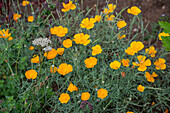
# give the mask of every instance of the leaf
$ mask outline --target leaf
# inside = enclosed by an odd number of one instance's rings
[[[159,21],[159,24],[161,28],[163,28],[166,33],[170,33],[170,23],[161,21]]]
[[[19,62],[21,63],[26,62],[24,61],[28,58],[25,56],[21,58]]]
[[[7,99],[11,101],[11,99],[12,101],[14,96],[5,96],[6,98]]]
[[[18,68],[22,70],[25,69],[25,65],[24,64],[26,63],[19,63]]]
[[[0,56],[1,57],[0,62],[1,65],[4,61],[4,60],[3,56]]]
[[[3,88],[3,86],[4,80],[0,80],[0,87]]]
[[[162,46],[167,48],[164,50],[169,51],[170,51],[170,36],[166,36],[168,37],[163,37],[162,39],[163,45]]]

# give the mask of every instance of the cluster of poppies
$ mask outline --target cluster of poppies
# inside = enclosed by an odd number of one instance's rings
[[[73,40],[76,44],[81,44],[85,46],[87,46],[90,42],[90,34],[78,33],[73,36],[73,39],[67,39],[63,41],[63,47],[68,48],[72,47]],[[84,60],[85,66],[88,68],[92,68],[96,65],[98,60],[95,56],[101,53],[102,49],[100,45],[96,45],[92,47],[92,56]],[[92,29],[95,25],[96,22],[100,22],[102,19],[101,15],[97,15],[93,18],[84,18],[81,22],[79,27],[84,28],[88,30]],[[138,55],[137,57],[138,61],[136,62],[132,62],[133,66],[138,66],[138,71],[146,71],[148,66],[151,66],[151,62],[148,58],[147,60],[145,55]],[[65,75],[73,71],[73,69],[71,65],[66,63],[63,63],[58,66],[60,67],[55,67],[54,65],[50,67],[50,72],[53,73],[57,72],[62,75]],[[125,51],[127,54],[132,56],[136,54],[144,48],[144,46],[142,42],[138,41],[133,41],[130,45]],[[51,34],[60,37],[65,37],[68,32],[68,28],[61,26],[54,26],[54,27],[50,29]],[[126,67],[130,67],[130,60],[128,59],[123,59],[120,61],[114,60],[114,61],[110,63],[110,67],[115,70],[119,69],[121,65],[121,64]],[[48,59],[53,59],[55,58],[57,54],[62,55],[63,54],[65,49],[63,48],[58,48],[57,50],[53,49],[44,53],[44,56]],[[105,14],[106,20],[113,20],[115,16],[111,13],[115,10],[116,6],[117,5],[109,4],[107,9],[105,7],[103,13]],[[166,67],[165,60],[162,58],[158,58],[154,63],[156,69],[159,70],[164,70]],[[60,10],[63,12],[67,12],[70,10],[74,10],[77,6],[71,2],[73,1],[69,1],[67,4],[63,3],[63,9]],[[128,13],[133,15],[137,15],[142,12],[141,11],[138,7],[134,6],[133,6],[127,10]],[[155,57],[155,55],[157,52],[153,46],[150,47],[145,49],[145,53],[151,56],[151,57]],[[150,82],[154,82],[154,77],[158,76],[154,71],[151,75],[148,71],[145,74],[146,79]],[[127,24],[124,20],[121,20],[117,22],[117,26],[119,30],[120,29],[124,28]],[[38,55],[34,55],[32,59],[31,60],[32,63],[40,63],[42,59],[40,59]],[[61,94],[59,99],[62,103],[66,103],[61,101],[63,100],[61,99],[67,98],[68,101],[70,97],[66,94]],[[67,88],[71,91],[77,90],[77,86],[70,84],[69,88]],[[27,72],[27,78],[30,79],[35,79],[37,75],[33,76]],[[143,92],[145,86],[139,85],[137,89],[142,92]],[[127,36],[124,34],[122,35],[118,35],[119,40],[120,39],[124,38]],[[168,34],[164,33],[158,35],[161,40],[161,36],[168,36]],[[19,15],[14,15],[15,19],[13,20],[17,20],[21,16]],[[87,96],[86,96],[87,98],[89,94],[86,92],[82,94]],[[34,49],[33,45],[32,48],[30,45],[30,50]],[[82,100],[86,100],[88,99],[83,99],[84,95],[83,97],[82,95]],[[24,3],[27,5],[30,3]]]
[[[154,58],[157,52],[154,46],[150,46],[150,47],[145,49],[145,54],[143,55],[139,55],[137,56],[137,60],[136,62],[132,62],[132,60],[126,59],[121,59],[121,61],[115,60],[110,63],[110,68],[116,70],[117,70],[123,65],[124,67],[128,67],[132,64],[133,67],[138,67],[138,71],[142,71],[142,72],[146,71],[145,76],[148,82],[154,82],[155,80],[154,78],[158,76],[153,70],[152,74],[151,74],[147,71],[147,67],[148,67],[152,65],[152,60],[150,60],[147,56]],[[87,46],[91,42],[90,37],[90,35],[82,32],[78,33],[75,33],[73,37],[70,37],[70,39],[65,39],[62,44],[63,46],[62,48],[58,48],[56,49],[52,48],[47,51],[43,52],[45,58],[49,60],[52,59],[56,58],[57,55],[63,55],[66,47],[66,49],[67,49],[73,46],[74,41],[77,45],[82,44],[83,46]],[[116,5],[110,4],[108,4],[107,8],[104,8],[104,18],[100,15],[95,15],[95,17],[93,18],[84,18],[80,23],[80,28],[82,28],[86,30],[90,30],[94,28],[97,23],[97,22],[101,22],[102,20],[113,21],[115,17],[116,16],[111,13],[113,13],[116,7]],[[87,68],[94,68],[97,64],[98,58],[97,60],[96,55],[98,55],[102,53],[102,48],[99,44],[95,44],[97,45],[91,47],[91,56],[87,58],[84,61],[86,69]],[[73,68],[71,64],[63,63],[61,63],[57,68],[54,64],[50,68],[50,73],[54,73],[58,72],[59,74],[64,76],[72,72]],[[126,54],[132,56],[139,53],[144,47],[143,43],[139,41],[133,41],[130,45],[125,51]],[[67,27],[59,26],[53,26],[50,30],[51,34],[56,36],[60,38],[65,37],[68,33],[69,31]],[[155,65],[155,69],[158,70],[162,70],[166,69],[165,59],[161,58],[158,58],[153,64]],[[76,9],[76,5],[71,1],[70,0],[68,4],[63,3],[63,8],[60,10],[63,12],[68,12],[68,11]],[[26,70],[25,75],[27,79],[36,79],[36,78],[38,74],[35,69],[31,69],[27,71]],[[134,6],[131,6],[133,7],[127,9],[127,13],[134,15],[138,15],[142,12],[141,11],[138,7]],[[8,40],[12,40],[11,33],[9,33],[9,29],[8,28],[5,32],[5,29],[1,30],[0,31],[0,38],[8,38]],[[103,99],[107,97],[109,92],[105,89],[102,88],[97,91],[97,97]],[[67,103],[70,99],[70,97],[68,93],[61,93],[59,99],[60,103]],[[124,20],[121,19],[116,23],[118,30],[125,28],[127,24]],[[30,59],[31,63],[40,63],[44,60],[38,56],[40,55],[33,55],[33,58]],[[90,99],[90,92],[82,92],[81,95],[81,100],[85,101]],[[71,92],[76,91],[78,91],[78,87],[71,82],[70,81],[69,87],[66,89]],[[163,39],[160,37],[170,36],[168,33],[161,32],[158,36],[161,41]],[[17,22],[20,17],[21,19],[21,14],[13,14],[13,19]],[[143,92],[145,88],[144,86],[140,85],[137,88],[138,91]],[[120,34],[116,36],[120,39],[126,38],[126,34]],[[28,22],[33,22],[34,20],[34,16],[28,16],[28,19],[27,17]],[[22,2],[22,6],[25,6],[30,4],[30,2],[25,0]],[[29,50],[34,50],[34,46],[30,46]],[[126,113],[134,113],[130,111]]]
[[[97,93],[97,97],[101,99],[103,99],[107,97],[108,95],[108,91],[105,89],[102,88],[98,90]],[[68,102],[70,99],[70,97],[68,93],[62,93],[61,95],[60,93],[59,101],[62,103],[68,103]],[[81,100],[85,101],[89,100],[90,96],[90,93],[88,92],[82,92],[81,95]],[[78,91],[78,89],[75,85],[74,86],[71,82],[69,86],[67,89],[68,90],[71,92],[76,91]]]

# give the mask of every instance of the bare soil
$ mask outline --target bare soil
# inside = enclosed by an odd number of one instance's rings
[[[134,6],[138,6],[142,11],[142,13],[143,19],[145,23],[150,22],[158,22],[158,18],[162,16],[166,16],[170,17],[170,0],[110,0],[110,1],[108,0],[109,2],[110,3],[117,4],[117,5],[116,11],[118,12],[122,10],[124,8],[130,6],[128,7]],[[96,3],[97,5],[97,0],[83,0],[83,3],[84,9],[88,6],[90,8],[94,6]],[[106,5],[106,2],[107,0],[98,0],[99,9],[101,12]],[[127,12],[125,11],[122,13],[125,18],[125,20],[129,20],[128,15],[127,17]],[[117,1],[117,3],[115,2]]]

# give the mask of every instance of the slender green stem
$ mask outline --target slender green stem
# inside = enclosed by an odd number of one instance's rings
[[[81,0],[81,10],[83,10],[83,0]]]
[[[165,89],[157,88],[151,87],[145,87],[148,89],[160,90],[167,90]]]
[[[13,76],[14,74],[14,73],[9,63],[7,62],[9,61],[6,62],[12,74]]]
[[[32,106],[32,102],[31,105],[29,112],[30,113],[31,113]]]
[[[133,25],[136,19],[136,16],[134,16],[129,28],[129,31],[128,40],[130,40],[131,30],[132,32]]]
[[[17,76],[17,69],[18,59],[20,54],[21,48],[18,52],[17,60],[14,62],[16,62],[15,69],[16,72],[15,72]]]
[[[30,3],[32,13],[34,13],[34,10],[32,4]]]
[[[113,100],[109,100],[111,101],[104,107],[105,109],[110,105]]]
[[[8,58],[6,62],[12,74],[13,76],[14,74],[14,73],[8,61],[9,61],[9,56],[7,54]],[[7,47],[6,47],[8,51],[8,43],[6,39],[3,40],[5,41]],[[8,53],[8,52],[7,51],[7,53]]]

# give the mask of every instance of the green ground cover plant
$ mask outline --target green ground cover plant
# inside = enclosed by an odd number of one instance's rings
[[[157,49],[152,45],[147,46],[137,37],[144,34],[147,26],[143,26],[143,22],[139,15],[143,12],[136,6],[126,7],[119,12],[115,12],[116,5],[106,1],[108,5],[99,13],[97,3],[90,9],[83,11],[78,1],[56,1],[48,0],[44,3],[40,3],[38,7],[31,2],[23,0],[21,3],[11,0],[11,7],[13,12],[11,19],[8,14],[7,1],[5,0],[2,4],[2,11],[0,17],[6,19],[1,21],[0,34],[0,108],[0,112],[8,113],[47,112],[71,112],[75,113],[80,112],[92,112],[97,113],[101,112],[132,113],[145,113],[143,112],[153,113],[168,112],[169,107],[169,76],[170,74],[166,60],[169,52],[162,48]],[[161,27],[165,29],[165,31],[155,37],[160,39],[169,38],[169,31],[166,30],[166,25],[160,22]],[[132,17],[127,23],[120,13],[125,12]],[[141,29],[134,34],[131,33],[135,23]],[[94,9],[96,9],[95,15],[88,15]],[[30,14],[27,9],[30,9]]]
[[[162,39],[163,45],[164,48],[165,46],[166,50],[166,51],[170,51],[170,34],[169,36],[170,30],[170,23],[161,21],[159,21],[159,25],[162,26],[160,27],[164,29],[162,33],[161,33],[158,35],[163,38],[159,38]],[[164,35],[161,35],[162,34]]]
[[[160,26],[158,22],[152,22],[154,23],[150,23],[148,24],[152,27],[151,28],[150,30],[146,29],[145,34],[144,40],[148,41],[149,42],[149,46],[152,41],[157,39],[157,35],[161,32],[161,30]],[[167,16],[166,16],[159,17],[159,20],[162,21],[167,21],[168,23],[169,17]]]

